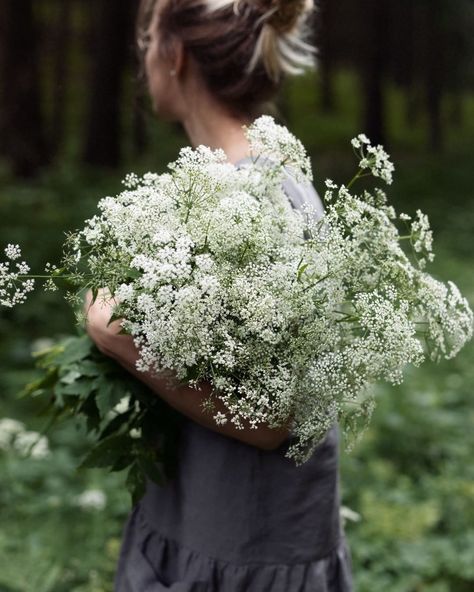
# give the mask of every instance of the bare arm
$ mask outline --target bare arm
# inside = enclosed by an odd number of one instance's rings
[[[288,436],[289,432],[287,428],[273,429],[261,424],[257,429],[246,426],[242,429],[237,429],[230,421],[225,425],[217,425],[212,415],[204,412],[201,406],[204,400],[208,398],[212,391],[210,383],[202,382],[200,391],[170,380],[171,376],[157,375],[147,372],[141,372],[137,370],[135,364],[138,358],[138,351],[130,336],[120,335],[120,322],[116,321],[107,326],[111,313],[112,305],[106,302],[100,296],[93,305],[90,292],[86,297],[87,325],[87,332],[101,351],[106,355],[114,359],[175,409],[199,424],[212,430],[264,450],[273,450],[279,447]],[[216,411],[226,412],[225,405],[219,399],[215,398]]]

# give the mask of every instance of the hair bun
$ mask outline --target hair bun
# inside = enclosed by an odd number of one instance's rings
[[[272,0],[268,1],[266,3],[269,14],[268,22],[278,33],[288,33],[296,26],[300,17],[313,8],[313,0]]]

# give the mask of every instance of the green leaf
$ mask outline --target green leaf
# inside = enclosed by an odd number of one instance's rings
[[[53,390],[54,394],[59,397],[66,396],[78,396],[82,399],[86,399],[89,395],[95,391],[96,385],[94,380],[88,379],[81,379],[69,384],[62,384],[61,382],[56,385]]]
[[[113,382],[105,380],[101,380],[98,387],[97,393],[95,397],[97,407],[99,411],[101,418],[105,418],[107,415],[113,408],[118,401],[114,402],[115,400],[113,397],[114,386]]]
[[[94,346],[94,344],[87,334],[79,337],[71,337],[65,341],[63,351],[54,357],[54,363],[58,366],[64,366],[85,359],[91,352]]]
[[[95,401],[95,397],[93,393],[83,400],[80,406],[76,412],[84,415],[86,419],[86,427],[89,432],[99,430],[100,425],[101,421],[100,415]]]
[[[99,440],[103,440],[114,433],[122,433],[124,428],[126,427],[130,419],[131,415],[133,411],[129,410],[127,412],[117,415],[107,422],[105,422],[105,426],[99,436]]]
[[[145,492],[146,486],[146,482],[145,475],[141,469],[137,462],[134,462],[131,466],[127,476],[126,482],[126,486],[130,493],[132,497],[132,501],[134,505],[142,498]]]
[[[111,468],[123,455],[127,455],[130,451],[133,445],[133,441],[128,434],[122,434],[120,435],[114,435],[103,440],[98,444],[88,453],[79,466],[79,468]]]
[[[119,472],[124,470],[128,468],[134,461],[135,457],[131,453],[129,454],[125,454],[118,458],[118,459],[110,468],[110,472]]]
[[[309,265],[309,263],[307,263],[300,266],[297,272],[297,281],[300,281],[303,274],[308,267]]]
[[[56,356],[64,350],[64,340],[60,341],[53,344],[53,345],[32,353],[32,357],[37,360],[47,359],[51,356]]]
[[[36,380],[26,385],[23,390],[19,393],[18,397],[23,398],[29,396],[36,396],[44,393],[44,391],[51,390],[59,380],[57,368],[52,369],[48,369],[44,375]]]
[[[104,364],[95,361],[90,359],[84,359],[79,362],[77,366],[77,370],[81,375],[91,377],[101,376],[104,372]]]
[[[126,277],[131,279],[134,280],[139,278],[142,276],[142,272],[139,270],[131,267],[127,270]]]
[[[137,459],[137,461],[142,471],[150,480],[159,485],[164,485],[166,480],[162,470],[160,466],[149,457],[140,455]]]
[[[70,384],[74,383],[77,379],[81,377],[81,373],[79,372],[75,369],[71,369],[63,376],[61,376],[60,381],[63,384]]]

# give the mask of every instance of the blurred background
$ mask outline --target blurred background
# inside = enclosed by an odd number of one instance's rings
[[[347,183],[356,167],[349,140],[360,131],[386,146],[398,169],[388,194],[397,210],[413,214],[419,207],[429,215],[434,229],[436,258],[430,272],[442,279],[453,279],[474,304],[473,243],[474,219],[474,3],[470,0],[320,0],[313,34],[320,53],[318,72],[287,82],[278,104],[282,120],[303,140],[313,158],[316,187],[322,195],[326,177]],[[92,215],[101,196],[118,194],[125,172],[162,171],[187,141],[179,127],[154,120],[139,76],[133,38],[137,0],[0,0],[0,244],[19,243],[36,273],[59,257],[64,234]],[[370,428],[354,451],[342,454],[342,499],[358,592],[462,592],[474,589],[474,408],[471,401],[474,382],[474,345],[468,346],[455,360],[410,371],[402,387],[379,387],[377,408]],[[58,294],[37,292],[24,306],[0,313],[0,592],[110,592],[123,524],[130,505],[121,475],[75,470],[88,444],[81,426],[72,422],[54,430],[30,458],[7,444],[9,429],[22,432],[25,440],[45,426],[41,401],[18,399],[18,393],[35,375],[32,353],[55,337],[73,332],[74,316]]]

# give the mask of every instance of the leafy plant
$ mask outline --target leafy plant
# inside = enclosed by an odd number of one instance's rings
[[[174,474],[181,416],[159,397],[153,393],[116,363],[102,354],[86,334],[68,337],[35,354],[37,366],[41,372],[40,377],[25,387],[23,396],[47,398],[44,413],[51,415],[51,422],[47,429],[62,417],[83,417],[88,431],[95,441],[79,467],[108,469],[112,471],[127,471],[126,484],[134,503],[143,495],[147,478],[161,485]]]

